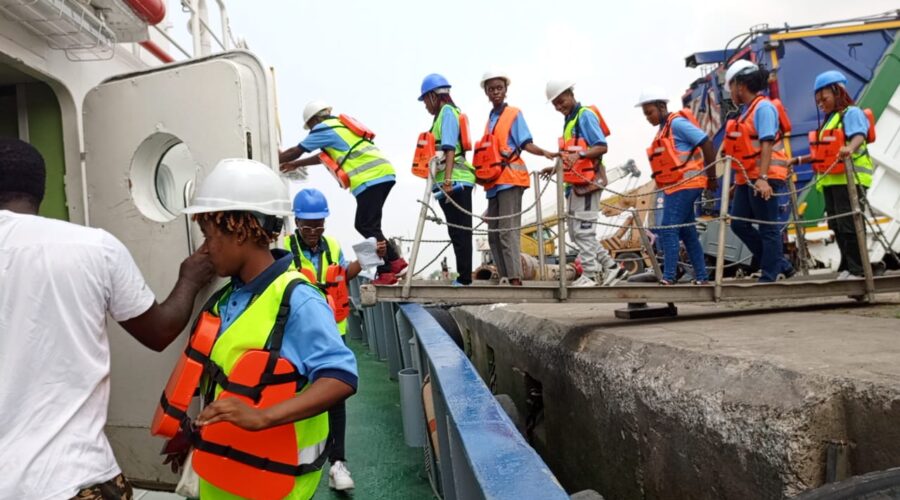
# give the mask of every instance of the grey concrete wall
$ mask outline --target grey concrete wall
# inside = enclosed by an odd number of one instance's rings
[[[827,445],[831,441],[849,441],[849,470],[854,474],[900,466],[900,320],[829,314],[821,311],[740,315],[730,310],[709,315],[710,308],[682,308],[682,319],[631,323],[613,320],[611,307],[567,305],[468,306],[454,310],[475,365],[495,392],[509,394],[524,417],[528,415],[525,373],[543,383],[544,421],[534,429],[533,444],[569,492],[593,488],[609,499],[665,499],[782,498],[819,485],[824,482]],[[495,368],[490,369],[491,350]]]

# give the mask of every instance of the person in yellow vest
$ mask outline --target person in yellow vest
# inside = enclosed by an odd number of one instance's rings
[[[453,282],[453,286],[466,286],[472,283],[472,258],[473,250],[471,229],[472,223],[472,216],[460,210],[453,204],[443,199],[449,197],[471,214],[472,208],[472,194],[475,182],[474,168],[466,159],[463,147],[462,134],[468,132],[461,129],[460,124],[461,111],[456,105],[450,95],[451,85],[446,78],[438,74],[429,74],[423,79],[418,100],[424,103],[427,111],[434,117],[431,132],[434,136],[435,144],[444,155],[441,166],[435,174],[435,185],[432,190],[445,216],[447,222],[461,227],[447,227],[454,251],[458,276]]]
[[[329,214],[327,201],[323,193],[316,189],[304,189],[295,195],[293,203],[293,212],[297,228],[294,234],[285,239],[285,247],[292,252],[294,266],[317,284],[327,295],[331,295],[339,332],[344,340],[346,332],[349,313],[349,301],[348,282],[353,279],[361,272],[362,268],[358,260],[347,262],[337,239],[323,234],[325,230],[325,220]],[[332,465],[329,471],[329,486],[339,491],[354,489],[354,484],[346,464],[345,451],[346,419],[346,407],[343,401],[329,410],[329,424],[332,441],[329,458]],[[383,256],[386,249],[386,242],[378,242],[378,253]],[[341,269],[339,273],[329,273],[336,267]],[[339,275],[336,280],[328,274]]]
[[[571,218],[567,224],[569,236],[577,248],[584,273],[572,286],[612,286],[627,276],[627,271],[618,265],[607,250],[601,245],[597,237],[595,220],[598,216],[601,193],[608,182],[602,158],[609,148],[597,114],[576,100],[574,90],[575,83],[570,80],[552,80],[547,83],[545,91],[547,99],[564,118],[562,142],[582,139],[587,147],[579,152],[563,152],[561,158],[569,169],[580,160],[593,161],[597,180],[582,186],[566,185],[567,212]],[[543,169],[543,175],[553,174],[554,168]]]
[[[493,107],[489,115],[485,131],[486,136],[490,134],[492,140],[497,142],[499,152],[503,158],[502,167],[497,177],[483,184],[488,203],[487,217],[505,217],[487,221],[489,230],[488,238],[493,259],[500,277],[508,279],[511,285],[521,286],[523,274],[520,253],[520,234],[517,228],[521,225],[521,215],[517,215],[522,209],[523,192],[530,187],[529,173],[521,155],[522,150],[551,160],[559,154],[542,149],[535,144],[522,112],[506,103],[507,90],[510,83],[510,77],[503,71],[493,70],[485,73],[481,81],[481,86]]]
[[[382,230],[383,207],[395,182],[395,170],[387,158],[372,142],[374,134],[353,119],[344,115],[333,116],[331,106],[319,99],[307,104],[303,111],[304,128],[310,131],[309,135],[297,145],[280,153],[280,170],[286,172],[324,162],[322,155],[300,158],[303,154],[322,149],[326,162],[341,172],[333,173],[340,177],[356,199],[357,205],[354,227],[365,238],[374,237],[379,242],[387,242]],[[384,285],[394,284],[406,272],[408,264],[397,252],[393,245],[386,245],[385,265],[380,266],[373,284]]]
[[[200,477],[200,497],[205,499],[233,499],[262,489],[289,499],[311,499],[320,478],[328,434],[328,418],[325,412],[356,392],[357,370],[354,354],[341,342],[332,312],[320,290],[292,266],[292,256],[282,249],[269,249],[281,232],[282,217],[291,214],[288,190],[277,173],[261,163],[246,159],[223,159],[199,186],[191,205],[183,211],[199,224],[216,274],[230,281],[209,300],[205,312],[219,320],[219,331],[205,364],[205,389],[209,403],[194,421],[200,430],[194,445],[193,466]],[[267,399],[265,390],[282,388],[288,383],[285,399],[266,407],[252,403]],[[280,373],[266,363],[253,367],[249,361],[260,352],[290,371]],[[285,453],[294,464],[269,460],[277,451]],[[237,396],[257,389],[254,400]],[[293,437],[289,440],[272,438],[286,431]],[[262,457],[248,448],[263,446],[265,452]],[[248,388],[247,380],[270,380]]]
[[[854,101],[846,89],[847,77],[838,71],[832,70],[819,74],[814,83],[815,101],[826,117],[816,134],[820,141],[827,131],[842,130],[842,140],[834,162],[830,159],[812,165],[817,172],[816,187],[824,193],[826,214],[833,215],[852,212],[843,161],[850,157],[854,167],[857,188],[862,199],[872,182],[873,164],[867,149],[867,139],[870,123],[863,110],[854,105]],[[841,253],[838,279],[861,278],[864,273],[853,221],[849,216],[828,220],[828,226],[834,232],[836,242]],[[791,158],[791,164],[810,163],[810,155]]]

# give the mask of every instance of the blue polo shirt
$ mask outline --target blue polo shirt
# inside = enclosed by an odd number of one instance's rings
[[[671,125],[671,129],[677,151],[690,151],[700,146],[708,140],[708,135],[704,131],[697,127],[686,118],[679,116],[672,120]],[[660,124],[660,129],[664,128],[665,124],[664,122]]]
[[[301,375],[307,378],[310,383],[321,378],[331,378],[339,380],[356,389],[358,382],[357,367],[354,355],[342,340],[337,328],[332,311],[320,292],[311,286],[302,285],[295,287],[290,300],[291,311],[286,324],[281,355],[292,363]],[[276,261],[250,282],[245,284],[237,277],[232,277],[233,289],[219,305],[219,312],[222,322],[219,334],[225,331],[246,309],[253,298],[259,295],[278,277],[289,269],[293,256],[287,251],[277,249],[272,251]]]
[[[350,150],[351,146],[335,132],[332,128],[325,124],[320,122],[312,128],[309,134],[298,145],[302,152],[310,153],[314,151],[328,147],[342,152],[346,152]],[[351,192],[356,197],[369,187],[379,184],[395,181],[395,175],[392,174],[363,183]]]
[[[852,138],[857,135],[867,136],[869,127],[869,122],[864,112],[859,107],[851,106],[846,109],[842,118],[843,128],[845,136],[848,142]],[[827,123],[831,118],[830,114],[823,123]]]
[[[519,110],[512,124],[507,142],[507,147],[512,150],[520,152],[528,144],[533,142],[533,139],[522,112]],[[488,129],[492,132],[496,126],[500,116],[507,106],[505,102],[499,109],[492,109],[489,115]],[[494,198],[498,192],[511,188],[514,185],[506,184],[499,184],[485,191],[488,199]]]
[[[441,141],[438,148],[446,154],[455,154],[456,147],[460,140],[460,131],[458,119],[451,109],[443,111],[446,107],[453,107],[449,104],[445,104],[442,108],[442,112],[440,126]],[[443,200],[445,194],[436,183],[432,188],[433,195],[437,201]],[[471,187],[475,185],[471,182],[457,181],[452,181],[453,189],[458,189],[464,187]],[[455,164],[454,168],[459,168]]]
[[[320,263],[325,251],[324,238],[320,240],[319,244],[315,249],[311,249],[303,243],[303,239],[298,237],[299,247],[304,256],[311,262],[315,269],[319,270]],[[339,253],[339,265],[346,270],[349,266],[349,262],[345,258],[343,251],[340,248]]]
[[[753,118],[759,141],[773,141],[778,133],[780,126],[778,112],[774,105],[767,99],[759,103],[756,108]],[[744,105],[740,117],[745,118],[749,109],[748,105]]]

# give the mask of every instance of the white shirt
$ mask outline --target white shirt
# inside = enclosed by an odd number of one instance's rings
[[[0,210],[0,499],[69,499],[85,486],[104,482],[121,473],[103,430],[106,422],[109,395],[110,353],[106,326],[107,312],[118,322],[138,317],[152,306],[155,298],[125,246],[108,232],[51,219]]]

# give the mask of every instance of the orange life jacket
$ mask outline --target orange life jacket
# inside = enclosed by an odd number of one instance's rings
[[[303,266],[300,256],[301,249],[299,247],[300,235],[296,233],[290,239],[291,250],[296,268],[312,282],[316,284],[326,296],[327,301],[333,310],[336,323],[343,321],[350,315],[350,296],[348,287],[346,270],[337,262],[332,262],[331,252],[327,238],[322,237],[319,242],[325,247],[320,257],[318,275],[316,270]],[[322,268],[327,259],[327,266],[324,271],[324,282],[320,279],[322,275]]]
[[[741,161],[732,163],[732,169],[736,171],[735,184],[745,184],[748,179],[755,180],[759,177],[758,159],[760,155],[761,147],[754,121],[754,114],[759,104],[768,99],[763,96],[757,96],[750,105],[745,113],[740,118],[728,120],[724,140],[724,153]],[[782,140],[785,134],[789,134],[791,129],[790,120],[780,100],[770,100],[777,110],[779,119],[779,130],[774,140],[770,163],[767,175],[770,179],[783,180],[787,178],[787,166],[788,160],[783,151]]]
[[[842,125],[832,129],[811,131],[808,134],[809,148],[812,168],[818,173],[841,174],[845,172],[844,162],[838,161],[839,152],[846,144],[846,137]],[[871,109],[866,108],[862,110],[867,118],[869,125],[866,136],[866,145],[870,144],[876,141],[875,118]],[[838,120],[843,119],[843,113]]]
[[[172,438],[178,433],[184,420],[188,418],[186,412],[193,399],[206,363],[216,340],[221,323],[221,319],[204,310],[198,317],[187,345],[170,376],[154,415],[150,429],[152,435]]]
[[[530,181],[526,167],[520,156],[520,151],[509,149],[508,141],[512,126],[519,113],[519,109],[506,105],[498,118],[493,130],[490,130],[490,118],[486,124],[484,136],[476,144],[472,163],[475,169],[475,175],[478,182],[484,186],[486,190],[504,184],[519,186],[526,188],[530,186]]]
[[[336,180],[342,189],[348,189],[350,185],[350,180],[349,176],[331,156],[324,152],[318,154],[321,163],[327,167],[328,171]]]
[[[198,319],[186,349],[171,375],[151,426],[151,432],[155,435],[172,438],[180,431],[189,434],[194,450],[192,464],[197,473],[212,484],[231,493],[250,498],[275,499],[284,497],[295,486],[295,477],[319,470],[327,458],[327,450],[312,463],[300,465],[294,424],[286,424],[259,431],[247,431],[227,422],[219,422],[203,427],[199,432],[195,431],[185,411],[195,395],[202,373],[206,376],[208,383],[206,399],[212,402],[216,385],[223,389],[217,398],[234,397],[257,409],[268,408],[293,398],[307,382],[287,359],[280,357],[285,325],[290,312],[290,296],[301,280],[295,280],[286,286],[267,350],[249,350],[241,355],[228,376],[209,358],[222,321],[210,312],[228,287],[222,289],[210,298]]]
[[[473,148],[470,136],[469,117],[464,113],[460,112],[458,116],[460,135],[460,146],[463,152],[471,151]]]
[[[596,105],[590,105],[586,107],[594,113],[598,119],[600,126],[601,130],[606,138],[611,135],[611,132],[601,113]]]
[[[598,161],[586,158],[579,157],[573,164],[564,170],[564,182],[573,185],[585,185],[593,182],[597,175]],[[559,139],[559,148],[560,152],[578,153],[589,150],[586,140],[576,136],[567,141],[562,138]]]
[[[701,175],[703,168],[703,158],[699,148],[695,148],[691,151],[681,151],[676,148],[672,130],[672,122],[679,117],[686,119],[699,128],[696,118],[690,110],[683,109],[669,115],[665,124],[658,132],[647,152],[652,172],[651,177],[655,180],[658,187],[663,188],[669,185],[679,183],[687,177],[695,179],[678,186],[680,188],[706,188],[706,177]]]
[[[418,137],[412,165],[412,172],[415,176],[428,179],[429,174],[429,163],[436,154],[435,137],[431,132],[423,132]]]
[[[354,134],[368,141],[372,141],[375,137],[375,133],[370,129],[356,119],[348,115],[340,114],[337,119]]]

